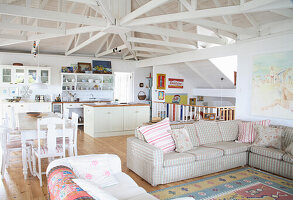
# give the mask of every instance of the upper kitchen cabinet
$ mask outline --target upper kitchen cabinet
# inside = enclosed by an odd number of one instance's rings
[[[38,76],[41,78],[42,83],[50,84],[51,70],[51,69],[47,67],[27,66],[20,66],[4,65],[0,65],[0,83],[7,84],[31,84],[35,83]]]

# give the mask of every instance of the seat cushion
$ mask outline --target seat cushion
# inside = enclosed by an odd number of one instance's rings
[[[238,135],[238,126],[240,122],[239,120],[228,120],[230,121],[225,121],[217,122],[219,129],[223,139],[223,141],[233,141],[237,139]]]
[[[48,154],[48,149],[46,145],[41,145],[40,152],[41,155]],[[56,150],[57,152],[55,153],[62,153],[63,151],[63,145],[59,144],[56,145]],[[38,152],[38,148],[36,147],[32,148],[34,149],[34,151]]]
[[[283,157],[283,160],[290,163],[293,163],[293,155],[289,154],[285,154]]]
[[[194,162],[195,160],[195,156],[191,154],[187,153],[183,153],[172,152],[164,154],[164,164],[163,162],[164,167],[173,166],[187,163]]]
[[[124,200],[129,199],[135,196],[142,195],[140,194],[145,194],[146,192],[143,188],[139,187],[132,178],[127,175],[127,174],[120,172],[121,173],[117,173],[113,174],[113,175],[118,182],[119,183],[102,189],[109,193],[116,198],[120,200]]]
[[[204,121],[200,121],[195,123],[194,123],[199,141],[199,143],[200,145],[212,143],[223,141],[217,122]]]
[[[195,160],[206,160],[216,158],[223,156],[223,150],[222,150],[211,148],[200,146],[186,152],[187,153],[191,154],[195,156]]]
[[[248,151],[251,145],[249,144],[240,143],[232,142],[216,142],[218,143],[206,144],[202,146],[212,148],[223,150],[224,154],[224,155],[228,155],[235,154]]]
[[[250,150],[253,153],[264,156],[280,160],[282,160],[282,158],[284,154],[284,152],[282,150],[271,148],[264,147],[252,146]]]

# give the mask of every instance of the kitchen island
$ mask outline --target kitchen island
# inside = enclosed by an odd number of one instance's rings
[[[134,134],[134,129],[140,126],[144,123],[149,122],[150,116],[150,104],[116,104],[94,103],[91,104],[84,104],[84,132],[89,135],[93,137],[103,137],[123,135]]]

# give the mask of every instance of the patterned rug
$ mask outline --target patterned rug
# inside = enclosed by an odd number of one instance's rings
[[[194,199],[198,199],[205,200],[203,199],[232,200],[260,199],[273,200],[293,200],[293,181],[251,168],[242,168],[199,180],[184,184],[159,190],[151,192],[151,194],[158,198],[162,200],[177,198],[182,197],[193,197]]]

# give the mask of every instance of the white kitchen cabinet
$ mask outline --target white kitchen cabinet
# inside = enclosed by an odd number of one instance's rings
[[[144,123],[149,122],[150,109],[149,105],[141,106],[108,106],[107,107],[99,106],[100,107],[95,106],[85,105],[84,108],[84,129],[85,133],[93,137],[104,137],[131,134],[135,133],[133,131],[136,127],[140,126]]]
[[[41,78],[42,83],[50,84],[51,70],[51,69],[47,67],[29,66],[20,66],[4,65],[0,65],[0,83],[5,84],[31,84],[35,83],[37,77],[40,76]]]
[[[133,130],[138,127],[149,121],[150,110],[149,106],[128,106],[124,107],[124,130]]]

